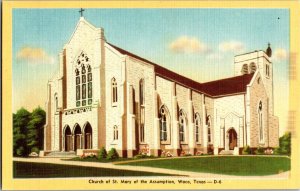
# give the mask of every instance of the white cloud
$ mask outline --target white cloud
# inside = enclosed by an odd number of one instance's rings
[[[279,49],[275,49],[273,56],[273,60],[276,61],[283,61],[287,59],[288,59],[288,54],[286,50],[281,48],[277,48]]]
[[[55,61],[55,59],[47,53],[44,49],[40,48],[38,48],[26,46],[26,47],[21,48],[17,53],[17,59],[20,61],[26,61],[29,63],[37,64],[44,63],[53,64]]]
[[[176,53],[205,53],[209,51],[209,50],[206,44],[200,41],[198,38],[194,37],[184,36],[180,36],[169,45],[170,50]]]
[[[229,52],[238,53],[244,51],[245,47],[243,43],[238,41],[224,41],[226,42],[221,42],[219,45],[219,50],[223,52]]]

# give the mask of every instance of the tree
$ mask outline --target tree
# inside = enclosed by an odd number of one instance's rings
[[[283,136],[279,138],[279,149],[278,147],[275,151],[275,153],[279,154],[283,154],[290,155],[291,153],[291,134],[290,132],[286,132]]]
[[[44,110],[39,107],[35,109],[34,109],[32,113],[31,114],[31,120],[29,121],[28,128],[27,137],[26,137],[28,153],[33,152],[37,152],[42,149],[43,149],[43,141],[44,137],[43,128],[44,127],[46,114]]]
[[[98,155],[98,159],[103,159],[107,157],[107,152],[105,148],[103,147],[99,150]]]
[[[44,138],[43,127],[45,123],[46,119],[46,114],[44,110],[39,107],[32,111],[32,113],[28,112],[26,109],[22,108],[18,110],[14,115],[13,113],[13,155],[16,156],[26,156],[32,152],[37,152],[42,149],[43,149],[43,140]]]
[[[22,108],[15,113],[17,114],[13,114],[13,154],[16,155],[20,156],[24,156],[28,155],[27,148],[26,139],[27,131],[27,127],[29,122],[31,118],[31,114],[26,109]]]
[[[118,159],[119,157],[119,156],[115,148],[111,148],[108,153],[107,155],[107,159],[109,160]]]

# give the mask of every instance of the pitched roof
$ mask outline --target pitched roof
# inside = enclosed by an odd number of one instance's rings
[[[214,97],[220,97],[225,95],[241,93],[245,93],[246,91],[247,86],[250,82],[254,74],[255,73],[250,73],[252,74],[246,74],[229,78],[203,83],[201,87],[204,92]]]
[[[198,82],[183,76],[165,68],[154,63],[150,61],[125,50],[107,42],[111,46],[121,53],[137,59],[150,64],[154,66],[155,74],[161,77],[166,78],[182,85],[190,88],[197,91],[205,94],[211,97],[220,97],[231,94],[246,93],[246,87],[250,82],[252,78],[253,74],[246,74],[241,76],[237,76],[229,78],[203,83]]]

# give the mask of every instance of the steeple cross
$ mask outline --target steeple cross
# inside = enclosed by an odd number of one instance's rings
[[[83,16],[83,11],[85,11],[82,7],[79,11],[81,15],[82,18]]]

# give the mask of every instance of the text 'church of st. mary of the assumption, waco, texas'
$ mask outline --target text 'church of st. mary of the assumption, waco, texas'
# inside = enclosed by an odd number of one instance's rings
[[[224,153],[239,154],[244,146],[249,146],[254,149],[260,147],[268,148],[278,146],[279,126],[278,118],[274,114],[273,85],[273,68],[271,60],[272,51],[269,45],[266,51],[260,50],[234,56],[234,76],[229,78],[200,83],[171,71],[159,65],[109,43],[106,39],[102,28],[97,28],[84,19],[84,16],[80,18],[74,32],[60,54],[60,68],[56,76],[48,82],[47,115],[44,136],[44,150],[40,154],[44,156],[59,152],[80,154],[87,153],[95,153],[102,147],[108,149],[115,148],[121,157],[131,157],[142,152],[149,155],[160,156],[163,152],[176,157],[183,153],[194,155],[211,152],[216,155]]]

